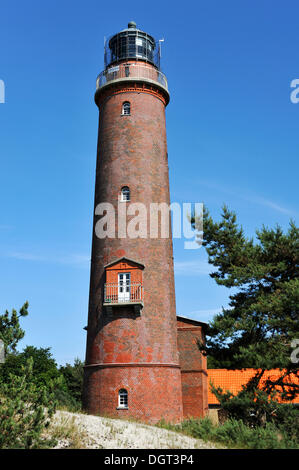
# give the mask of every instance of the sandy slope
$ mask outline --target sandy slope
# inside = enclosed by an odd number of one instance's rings
[[[169,449],[173,448],[178,449],[194,449],[198,448],[207,449],[216,448],[213,444],[189,437],[188,436],[152,426],[115,419],[110,419],[101,417],[82,414],[72,413],[64,411],[57,411],[54,418],[53,425],[53,429],[59,427],[70,427],[79,431],[80,439],[80,447],[87,448],[122,449]],[[70,446],[71,439],[59,439],[56,448],[66,448]]]

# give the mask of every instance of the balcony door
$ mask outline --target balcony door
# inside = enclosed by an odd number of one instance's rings
[[[118,276],[118,302],[129,302],[130,300],[130,273],[119,273]]]

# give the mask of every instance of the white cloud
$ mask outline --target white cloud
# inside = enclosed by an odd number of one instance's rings
[[[207,181],[200,181],[200,184],[214,190],[240,198],[251,203],[261,205],[272,209],[277,212],[283,213],[292,216],[296,216],[299,214],[295,210],[288,208],[282,206],[275,201],[272,201],[258,195],[252,194],[244,194],[244,191],[241,187],[238,191],[234,190],[233,191],[229,188],[225,187],[222,185],[217,184]]]
[[[181,315],[191,319],[204,322],[208,322],[212,320],[215,315],[222,312],[222,308],[213,308],[209,309],[205,309],[193,311]]]
[[[245,198],[251,202],[253,202],[270,208],[278,212],[279,212],[290,215],[294,215],[297,213],[287,208],[283,207],[272,201],[259,197],[254,197],[250,198]]]
[[[174,270],[176,275],[181,276],[193,276],[206,275],[210,274],[213,270],[211,265],[208,264],[208,262],[198,260],[195,260],[191,261],[175,261],[174,264]]]
[[[60,255],[46,256],[28,252],[14,252],[16,251],[4,254],[2,256],[16,259],[26,261],[33,261],[49,263],[68,265],[74,265],[82,267],[89,267],[90,256],[82,254],[75,254]]]
[[[89,267],[90,261],[90,255],[78,254],[71,254],[64,257],[58,259],[57,261],[62,263],[63,264],[80,265],[84,266]]]
[[[206,309],[198,310],[190,312],[190,315],[201,315],[208,316],[206,315],[212,316],[210,315],[215,315],[222,312],[222,308],[215,308],[213,309]]]
[[[42,256],[37,255],[32,253],[16,252],[11,252],[1,256],[18,259],[20,260],[37,261],[45,261],[45,258]]]

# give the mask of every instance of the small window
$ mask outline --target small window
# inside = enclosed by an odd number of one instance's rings
[[[131,108],[130,103],[131,102],[124,102],[122,106],[122,115],[130,115]]]
[[[120,389],[118,395],[118,408],[122,408],[127,409],[128,407],[128,393],[126,389]]]
[[[130,191],[129,187],[126,186],[121,189],[121,201],[130,201]]]

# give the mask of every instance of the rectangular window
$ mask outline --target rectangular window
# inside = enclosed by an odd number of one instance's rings
[[[130,201],[130,189],[127,187],[123,187],[121,191],[121,200],[124,201]]]
[[[128,394],[127,390],[123,389],[121,389],[120,391],[119,389],[118,400],[118,408],[122,408],[127,409],[128,407]]]
[[[120,396],[120,401],[119,406],[127,407],[128,406],[128,402],[127,395],[123,394],[121,395]]]
[[[130,292],[131,288],[130,283],[130,273],[119,273],[118,276],[118,301],[119,303],[124,302],[129,302],[130,300]]]

